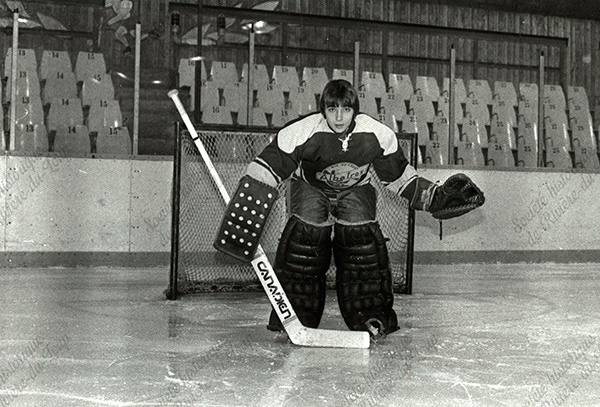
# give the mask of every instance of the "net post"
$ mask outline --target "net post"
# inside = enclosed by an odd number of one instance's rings
[[[405,290],[407,295],[412,295],[413,266],[414,258],[414,242],[416,219],[416,213],[414,209],[409,206],[408,213],[408,230],[407,243],[406,266],[406,288]],[[411,139],[411,154],[410,163],[417,170],[419,148],[418,139],[418,133],[413,133]]]
[[[179,246],[179,221],[181,173],[181,127],[178,121],[174,124],[175,130],[175,142],[173,164],[172,206],[171,233],[171,250],[170,263],[169,286],[167,290],[167,300],[178,300],[178,268]]]

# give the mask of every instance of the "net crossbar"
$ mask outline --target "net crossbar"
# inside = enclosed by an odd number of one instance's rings
[[[178,132],[180,138],[175,156],[173,191],[173,240],[171,262],[171,280],[168,296],[176,298],[180,294],[221,291],[251,291],[263,290],[251,266],[217,251],[212,246],[226,207],[209,172],[188,132],[184,130]],[[414,213],[409,209],[406,201],[384,187],[373,172],[372,181],[378,192],[377,219],[387,241],[393,281],[394,292],[410,294],[412,279],[412,256],[414,232]],[[227,190],[232,195],[247,165],[275,136],[275,131],[236,131],[210,130],[199,128],[198,134],[211,158]],[[280,197],[275,203],[266,225],[260,242],[272,263],[279,239],[288,218],[288,184],[284,181],[279,187]],[[409,161],[414,165],[415,135],[399,135],[400,142]],[[335,266],[333,260],[327,274],[328,288],[335,287]]]

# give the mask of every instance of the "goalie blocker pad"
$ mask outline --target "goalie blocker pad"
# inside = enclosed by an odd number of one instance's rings
[[[261,235],[273,205],[278,196],[278,190],[247,175],[240,180],[237,188],[228,205],[222,220],[214,245],[216,249],[248,263],[252,261],[258,248]]]

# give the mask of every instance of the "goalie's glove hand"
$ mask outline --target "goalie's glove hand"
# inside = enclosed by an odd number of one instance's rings
[[[467,213],[483,205],[485,201],[484,194],[469,177],[462,173],[458,173],[449,177],[442,185],[436,188],[430,207],[428,209],[434,218],[442,220],[456,217]]]

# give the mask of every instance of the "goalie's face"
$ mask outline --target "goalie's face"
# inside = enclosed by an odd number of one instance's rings
[[[354,117],[354,108],[347,106],[330,106],[325,108],[325,117],[328,125],[335,133],[340,134],[346,132],[350,126]]]

